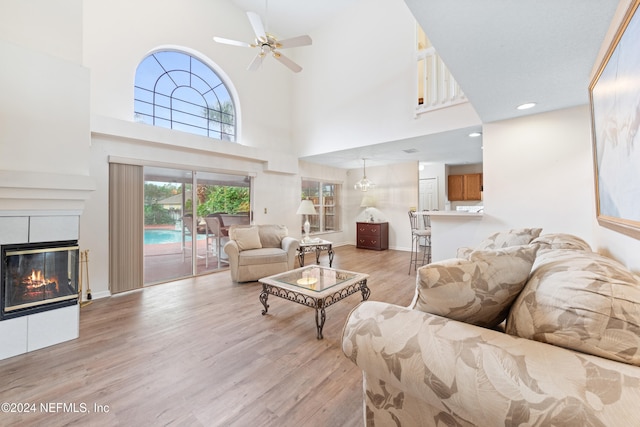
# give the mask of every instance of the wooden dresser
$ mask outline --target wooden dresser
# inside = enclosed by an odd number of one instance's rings
[[[388,249],[388,222],[357,222],[357,229],[356,246],[357,248],[377,250],[384,250]]]

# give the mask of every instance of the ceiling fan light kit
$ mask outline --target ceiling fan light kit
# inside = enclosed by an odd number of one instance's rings
[[[219,37],[213,37],[214,41],[224,44],[243,47],[259,48],[260,50],[250,63],[247,69],[250,71],[256,71],[260,66],[265,56],[270,53],[274,58],[294,72],[300,72],[303,68],[277,50],[283,49],[311,45],[313,40],[307,35],[303,35],[279,41],[275,36],[266,32],[263,25],[260,17],[257,13],[248,11],[247,14],[251,25],[255,34],[255,39],[253,44]]]

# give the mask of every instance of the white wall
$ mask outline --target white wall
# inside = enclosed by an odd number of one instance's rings
[[[640,261],[634,256],[640,249],[640,244],[638,240],[597,225],[595,209],[595,195],[589,109],[587,105],[484,125],[484,216],[480,219],[465,220],[433,217],[432,222],[434,236],[432,240],[434,262],[455,256],[457,247],[474,246],[493,232],[514,228],[529,227],[541,227],[544,233],[571,233],[583,238],[597,251],[618,260],[634,271],[640,270]]]
[[[29,40],[23,44],[28,47],[13,43],[20,35],[13,33],[5,39],[0,39],[0,54],[4,63],[0,70],[0,109],[3,113],[0,122],[0,170],[9,170],[88,175],[89,127],[89,71],[64,57],[55,56],[51,53],[65,54],[64,49],[52,52],[32,50],[31,45],[37,42]],[[26,27],[34,33],[30,39],[45,39],[50,27],[38,28],[27,23]],[[79,24],[68,20],[67,25],[72,27]],[[7,19],[4,13],[0,12],[1,20]],[[13,15],[13,19],[20,20],[19,16]],[[23,12],[20,7],[14,13]]]
[[[595,202],[591,147],[590,119],[588,105],[509,120],[485,124],[483,130],[483,149],[484,215],[482,220],[459,221],[447,220],[447,225],[436,219],[435,231],[445,234],[442,238],[434,234],[434,261],[455,256],[456,248],[462,246],[473,246],[494,232],[512,228],[541,227],[544,233],[564,232],[580,236],[593,246],[598,247],[592,231],[595,218]]]
[[[484,127],[484,199],[485,213],[492,227],[519,226],[543,227],[544,232],[565,232],[579,235],[589,242],[593,242],[592,229],[594,214],[594,187],[591,148],[589,110],[587,105],[523,118],[487,124]]]
[[[0,181],[0,211],[21,210],[25,211],[44,210],[74,210],[76,215],[80,214],[86,194],[93,187],[88,164],[90,139],[89,134],[89,70],[81,66],[81,1],[61,0],[55,6],[46,1],[36,0],[28,2],[8,0],[0,4],[0,54],[3,64],[0,70],[0,164],[3,177]]]
[[[521,227],[543,227],[543,233],[566,232],[575,234],[583,238],[597,251],[620,261],[635,272],[640,271],[640,260],[636,255],[640,250],[639,240],[600,226],[596,219],[591,124],[589,105],[507,121],[485,124],[483,128],[484,162],[484,198],[485,214],[482,220],[463,221],[441,220],[435,225],[446,235],[441,240],[434,236],[434,261],[454,256],[457,247],[476,244],[492,232],[508,228]],[[591,74],[594,75],[608,48],[632,0],[621,0],[607,36],[603,42]]]
[[[81,245],[90,250],[93,297],[109,296],[108,255],[108,160],[114,156],[135,162],[179,168],[190,168],[208,171],[236,171],[254,174],[254,222],[285,224],[293,233],[297,228],[295,210],[299,201],[299,182],[297,159],[290,135],[291,123],[291,82],[295,75],[275,61],[265,60],[259,72],[249,72],[245,69],[257,51],[251,49],[217,44],[211,39],[215,35],[233,39],[251,41],[254,35],[245,13],[228,0],[168,0],[160,5],[154,0],[129,1],[117,0],[108,2],[83,1],[83,64],[91,70],[91,113],[92,119],[91,172],[96,181],[96,190],[87,204],[81,223]],[[133,122],[133,89],[136,67],[149,52],[165,48],[186,50],[213,67],[222,76],[227,78],[231,91],[236,97],[236,111],[239,117],[237,144],[230,143],[149,126]]]
[[[241,117],[238,142],[245,145],[286,151],[294,149],[291,139],[291,83],[298,77],[272,58],[266,58],[261,68],[253,73],[245,69],[258,51],[254,49],[218,44],[211,37],[216,36],[251,42],[255,36],[245,13],[228,0],[168,0],[159,4],[156,0],[113,0],[107,1],[84,1],[84,25],[83,62],[91,71],[91,111],[93,115],[110,117],[128,121],[133,120],[133,87],[136,68],[142,59],[152,51],[165,47],[187,49],[206,61],[207,57],[217,65],[217,71],[229,77],[239,97],[238,112]]]
[[[299,50],[299,58],[306,68],[294,81],[293,133],[300,155],[304,156],[436,133],[481,124],[472,106],[467,103],[415,117],[417,97],[415,34],[415,20],[403,0],[359,0],[337,16],[329,24],[312,32],[313,47]]]
[[[44,0],[5,0],[0,5],[0,94],[0,215],[1,219],[0,238],[1,243],[18,243],[78,239],[78,220],[86,198],[94,187],[89,168],[89,70],[81,66],[81,0],[62,0],[55,2]],[[77,338],[79,329],[79,305],[3,321],[0,326],[0,359]]]
[[[2,0],[0,7],[0,38],[23,48],[59,58],[65,61],[81,64],[82,56],[82,0]],[[3,57],[4,64],[12,64],[8,60],[7,63]]]
[[[411,237],[408,213],[410,207],[418,205],[418,162],[409,162],[377,167],[367,167],[367,177],[377,185],[366,193],[373,196],[376,201],[376,215],[389,222],[389,249],[410,250],[411,246]],[[364,193],[353,189],[353,185],[362,178],[363,170],[359,169],[349,169],[348,174],[347,194],[348,198],[347,202],[351,229],[351,241],[355,244],[356,233],[355,228],[355,222],[365,209],[360,207]]]
[[[254,223],[274,223],[286,225],[292,235],[298,237],[299,221],[295,214],[300,198],[300,179],[297,173],[297,160],[295,156],[284,153],[274,153],[268,150],[240,146],[232,143],[213,144],[208,138],[120,120],[95,117],[92,124],[91,169],[97,184],[96,189],[87,203],[81,222],[81,246],[90,251],[90,268],[92,293],[95,298],[109,296],[109,163],[110,159],[126,163],[205,171],[232,171],[241,172],[255,176],[253,193]],[[288,164],[289,171],[273,170],[274,159],[278,159]]]

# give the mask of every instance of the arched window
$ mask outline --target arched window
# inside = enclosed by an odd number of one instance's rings
[[[224,82],[211,68],[198,59],[186,53],[175,51],[160,51],[149,55],[140,63],[136,71],[134,95],[134,112],[136,121],[228,141],[236,141],[236,115],[233,100]]]

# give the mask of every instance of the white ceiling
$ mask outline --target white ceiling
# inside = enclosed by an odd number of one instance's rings
[[[589,78],[599,50],[620,0],[522,0],[516,1],[494,0],[404,0],[423,28],[484,123],[555,110],[588,103]],[[538,102],[535,108],[522,112],[514,108],[526,102]]]
[[[317,1],[283,0],[231,0],[243,10],[255,12],[262,17],[265,30],[276,34],[280,40],[306,34],[322,24],[358,0],[321,0]]]
[[[404,0],[427,34],[481,119],[485,123],[555,110],[588,103],[589,77],[605,35],[618,5],[618,0],[454,0]],[[400,141],[391,141],[371,147],[346,150],[303,158],[308,161],[346,168],[359,167],[360,159],[366,156],[368,165],[381,165],[428,158],[433,161],[451,164],[481,163],[481,137],[476,144],[469,144],[468,134],[471,128],[458,131]],[[327,0],[312,2],[289,0],[234,0],[242,9],[255,11],[264,17],[268,5],[268,28],[275,28],[280,39],[307,33],[358,0]],[[516,106],[529,101],[537,102],[537,106],[529,110],[515,110]],[[408,154],[401,151],[406,148],[418,148],[417,154]],[[459,150],[463,146],[471,147],[466,150]]]

